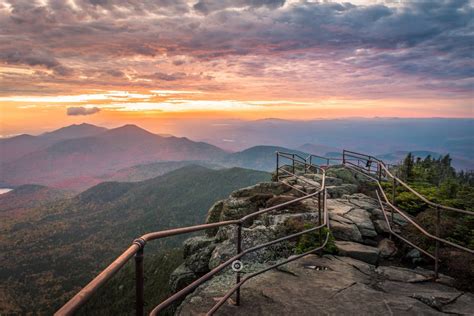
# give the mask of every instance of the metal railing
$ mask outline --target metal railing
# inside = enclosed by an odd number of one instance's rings
[[[439,266],[440,260],[439,255],[440,243],[442,243],[469,253],[474,254],[474,250],[465,247],[440,237],[441,215],[441,211],[450,211],[464,214],[474,216],[474,212],[435,203],[429,200],[393,174],[389,169],[384,162],[372,156],[345,150],[344,149],[343,154],[344,165],[376,182],[377,188],[375,192],[382,211],[390,232],[393,235],[401,240],[434,260],[435,264],[434,272],[436,280],[439,275]],[[413,194],[422,201],[436,210],[435,235],[431,234],[404,212],[397,207],[395,201],[397,184],[402,186]],[[423,249],[394,231],[392,227],[394,222],[394,216],[395,212],[401,216],[425,236],[435,241],[435,251],[434,255]],[[390,201],[381,184],[382,179],[392,182],[392,197]],[[353,163],[354,159],[367,162],[369,161],[377,163],[376,173],[374,178],[374,172],[370,173],[370,162],[362,165]],[[385,210],[384,204],[390,208],[391,212],[391,221],[389,221]]]
[[[111,278],[134,256],[135,260],[136,315],[144,315],[144,267],[143,263],[144,253],[144,248],[147,242],[172,236],[226,226],[235,225],[236,229],[236,244],[237,254],[219,265],[204,275],[162,302],[151,311],[150,315],[156,315],[175,302],[183,298],[200,285],[209,280],[224,269],[247,254],[283,241],[291,239],[311,232],[320,231],[323,227],[327,228],[325,240],[321,244],[321,232],[319,246],[303,254],[292,257],[276,264],[246,276],[242,280],[240,272],[236,272],[236,283],[216,305],[209,311],[208,315],[212,315],[232,294],[236,294],[235,304],[240,305],[240,288],[245,282],[258,275],[307,255],[321,250],[326,246],[329,236],[329,219],[326,204],[325,170],[315,165],[308,164],[304,158],[297,154],[277,152],[277,176],[282,167],[278,165],[281,158],[290,159],[292,171],[284,170],[291,176],[298,177],[295,172],[300,165],[305,170],[309,167],[318,169],[322,175],[320,188],[314,192],[274,206],[263,209],[245,216],[239,219],[218,222],[160,231],[146,234],[134,240],[132,245],[55,313],[55,315],[72,315],[82,306]],[[242,228],[245,222],[253,218],[316,196],[318,197],[318,207],[319,221],[318,225],[312,228],[243,250],[242,245]]]
[[[343,159],[342,158],[330,157],[326,157],[313,154],[310,154],[306,159],[306,160],[309,164],[313,164],[313,160],[321,160],[326,162],[326,164],[324,165],[318,164],[318,165],[326,167],[326,168],[332,165],[334,165],[341,164]]]
[[[303,194],[302,196],[286,202],[254,212],[239,219],[192,226],[149,233],[133,241],[132,245],[63,306],[54,315],[71,315],[82,306],[111,278],[133,257],[135,258],[136,314],[144,315],[144,270],[143,266],[144,248],[147,242],[158,239],[215,228],[236,225],[236,255],[230,258],[162,302],[151,311],[150,315],[156,315],[174,303],[183,298],[199,286],[209,280],[237,260],[254,251],[312,232],[319,231],[319,246],[304,253],[290,258],[256,272],[242,277],[240,272],[236,272],[236,284],[209,310],[208,315],[212,315],[235,293],[235,305],[240,305],[240,288],[246,282],[256,276],[312,253],[319,251],[325,247],[329,238],[329,218],[326,205],[327,193],[325,183],[326,179],[326,169],[331,166],[331,162],[343,165],[348,168],[364,175],[377,183],[378,188],[376,194],[390,233],[434,260],[435,260],[435,277],[438,278],[439,260],[439,243],[443,243],[473,254],[474,251],[439,237],[440,210],[454,211],[474,216],[472,212],[438,204],[430,201],[413,189],[407,184],[392,174],[385,163],[376,157],[351,151],[344,150],[341,158],[331,158],[314,155],[310,155],[306,158],[294,153],[276,152],[276,180]],[[256,217],[310,198],[317,198],[318,202],[318,225],[314,227],[246,249],[242,249],[242,228],[245,222]],[[436,208],[437,213],[436,236],[429,233],[395,205],[395,190],[397,184],[404,187],[429,205]],[[393,230],[394,213],[397,213],[426,236],[436,241],[436,249],[434,255],[416,245]],[[307,180],[297,174],[300,170],[304,173],[314,169],[321,174],[321,185],[311,193],[305,192],[283,180],[290,178],[310,184]],[[393,181],[393,189],[392,202],[390,202],[381,184],[382,179],[389,181]],[[323,159],[327,163],[323,166],[313,164],[313,159]],[[388,218],[385,206],[391,207],[391,223]],[[324,227],[328,228],[323,242],[321,232]],[[290,164],[280,163],[286,160]]]

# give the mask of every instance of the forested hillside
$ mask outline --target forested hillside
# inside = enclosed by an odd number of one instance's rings
[[[215,201],[226,196],[233,190],[270,179],[269,173],[237,168],[218,170],[212,170],[196,165],[191,165],[149,180],[133,183],[104,182],[72,198],[63,199],[28,211],[29,217],[9,223],[2,228],[0,243],[0,253],[9,255],[2,255],[2,267],[0,273],[0,278],[3,300],[0,300],[0,313],[17,312],[51,313],[89,281],[115,257],[119,255],[132,240],[144,233],[169,228],[202,223],[209,208]],[[181,243],[182,238],[174,238],[169,240],[152,243],[146,248],[148,253]]]

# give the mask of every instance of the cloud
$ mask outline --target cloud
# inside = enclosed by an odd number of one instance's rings
[[[285,0],[201,0],[192,7],[197,11],[204,14],[208,14],[212,12],[226,9],[231,8],[245,8],[243,7],[257,8],[264,7],[272,9],[280,7],[285,4]]]
[[[112,89],[154,89],[157,79],[167,89],[195,89],[239,91],[243,95],[250,93],[273,94],[295,92],[296,95],[323,96],[348,93],[362,97],[369,95],[419,95],[422,90],[433,96],[434,90],[426,87],[437,87],[436,94],[451,93],[454,79],[457,87],[470,87],[474,80],[474,63],[472,59],[472,49],[474,22],[472,1],[464,0],[417,1],[396,1],[398,5],[390,5],[388,0],[364,6],[326,1],[240,0],[127,0],[85,0],[65,1],[59,0],[41,1],[9,0],[7,5],[0,8],[0,64],[28,67],[34,70],[31,74],[0,74],[1,90],[7,93],[18,90],[41,93],[57,90],[70,91],[77,87]],[[460,97],[468,97],[468,92],[456,90]],[[212,78],[214,83],[210,86],[206,78]],[[175,72],[178,65],[180,72]]]
[[[91,115],[100,112],[100,109],[96,107],[89,108],[81,107],[70,107],[68,108],[67,109],[67,115],[70,116],[89,115]]]

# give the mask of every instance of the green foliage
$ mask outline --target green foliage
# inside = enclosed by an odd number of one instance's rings
[[[472,172],[464,172],[456,173],[452,166],[449,154],[435,159],[428,156],[424,159],[417,158],[416,161],[410,153],[405,159],[402,165],[396,170],[398,175],[407,181],[410,186],[429,200],[433,202],[462,209],[474,211],[474,177]],[[474,248],[474,217],[448,211],[441,211],[441,237],[445,238],[464,246]],[[436,211],[402,186],[398,185],[396,190],[395,203],[399,208],[416,217],[417,222],[434,234],[436,223]],[[414,229],[407,229],[412,241],[426,248],[433,247],[432,239],[427,238]],[[384,183],[383,187],[388,197],[392,197],[392,183]]]
[[[301,236],[300,237],[296,245],[295,251],[297,254],[301,254],[307,252],[320,246],[325,240],[327,234],[329,234],[328,241],[323,250],[325,252],[331,254],[337,254],[337,248],[335,244],[335,240],[330,230],[325,227],[321,228],[323,229],[307,233]],[[302,229],[307,230],[312,228],[316,226],[311,223],[305,223]],[[320,236],[321,238],[321,244],[320,241]]]

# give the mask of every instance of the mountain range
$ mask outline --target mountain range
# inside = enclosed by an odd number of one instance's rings
[[[127,125],[110,130],[86,124],[69,126],[50,133],[37,136],[22,135],[0,141],[0,150],[2,159],[0,167],[0,182],[12,186],[30,183],[46,185],[60,188],[83,189],[100,182],[96,177],[138,164],[162,161],[202,160],[206,161],[218,159],[226,155],[225,151],[215,146],[200,142],[195,142],[185,138],[159,136],[133,125]]]
[[[306,157],[309,153],[333,157],[340,156],[343,147],[324,145],[316,143],[305,143],[300,146],[288,147],[265,145],[258,145],[236,152],[229,152],[208,143],[192,141],[188,138],[154,134],[134,125],[126,125],[117,128],[109,129],[88,124],[81,124],[66,127],[37,136],[21,135],[0,140],[0,187],[14,187],[25,184],[37,184],[79,192],[104,181],[138,181],[148,179],[189,164],[200,164],[208,167],[217,168],[236,166],[271,172],[275,167],[275,151],[296,152]],[[391,152],[382,152],[383,146],[379,152],[363,151],[375,155],[391,163],[402,161],[408,150],[398,150]],[[474,169],[473,159],[453,155],[453,166],[459,169]],[[268,120],[260,123],[264,126],[292,126],[292,122]],[[423,158],[429,154],[435,157],[447,153],[423,150],[413,150],[417,155]],[[247,131],[247,138],[252,139],[251,131]],[[345,126],[346,131],[356,123]],[[373,136],[376,141],[380,136]],[[275,133],[280,133],[275,128]]]

